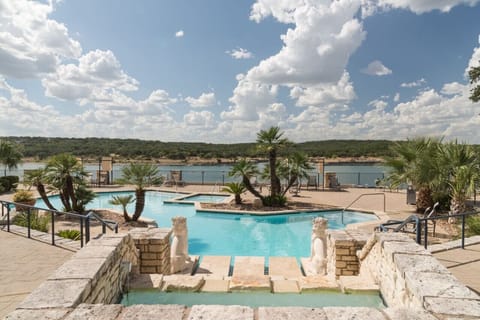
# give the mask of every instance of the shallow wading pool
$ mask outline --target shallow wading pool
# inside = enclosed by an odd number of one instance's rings
[[[304,293],[300,294],[294,293],[245,292],[221,293],[164,292],[156,290],[137,290],[124,294],[121,304],[126,306],[138,304],[179,304],[188,306],[197,305],[240,305],[252,307],[285,306],[317,307],[334,306],[367,307],[384,308],[385,306],[382,299],[379,294],[368,294],[364,293],[346,294],[335,292],[326,292]]]

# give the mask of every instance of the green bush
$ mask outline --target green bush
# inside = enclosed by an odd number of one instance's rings
[[[4,176],[0,177],[0,186],[3,188],[4,192],[8,192],[15,188],[18,183],[18,177],[16,176]]]
[[[264,205],[268,206],[279,207],[285,206],[287,202],[287,200],[286,196],[278,195],[273,197],[272,196],[268,196],[264,198]]]
[[[480,235],[480,216],[478,215],[474,215],[476,216],[468,216],[466,219],[466,236],[469,236]]]
[[[30,227],[33,229],[43,232],[48,232],[49,230],[50,217],[40,215],[37,211],[31,211],[30,218]],[[26,227],[28,227],[28,212],[21,212],[14,217],[12,222],[16,225]]]
[[[79,230],[67,229],[65,230],[60,230],[57,234],[58,236],[69,239],[77,241],[81,239],[80,238],[81,234]]]

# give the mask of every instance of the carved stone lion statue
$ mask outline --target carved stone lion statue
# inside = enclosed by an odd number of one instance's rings
[[[313,220],[312,234],[311,239],[311,254],[309,260],[309,271],[314,274],[325,275],[326,273],[327,256],[326,243],[327,243],[326,238],[327,220],[320,217],[318,217]]]
[[[171,245],[170,257],[171,267],[171,274],[176,273],[182,271],[187,268],[191,260],[188,254],[188,233],[186,219],[185,217],[178,216],[172,218],[173,230]]]

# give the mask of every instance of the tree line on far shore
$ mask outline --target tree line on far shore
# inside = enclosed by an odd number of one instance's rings
[[[258,156],[254,142],[250,143],[220,144],[193,142],[168,142],[131,139],[85,138],[58,138],[36,137],[0,137],[0,140],[12,142],[22,147],[22,156],[39,160],[44,160],[61,153],[69,153],[78,157],[91,158],[113,155],[122,159],[143,160],[152,160],[164,158],[178,160],[186,160],[193,157],[197,157],[205,159],[234,159],[246,157],[251,158]],[[328,140],[304,142],[296,144],[296,149],[309,157],[324,157],[328,158],[345,157],[375,157],[379,158],[391,155],[390,147],[395,142],[386,140]],[[288,148],[283,152],[288,153]]]

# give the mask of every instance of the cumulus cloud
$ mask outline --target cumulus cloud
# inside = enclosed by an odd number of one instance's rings
[[[378,3],[379,6],[385,9],[407,9],[417,14],[421,14],[429,11],[438,10],[444,12],[448,12],[454,7],[458,5],[466,5],[473,6],[480,2],[480,0],[425,0],[421,1],[417,0],[379,0]]]
[[[69,36],[68,31],[64,24],[48,18],[53,10],[53,2],[43,3],[34,1],[18,0],[14,1],[0,0],[0,25],[3,29],[0,33],[0,74],[10,77],[19,78],[35,78],[47,73],[53,72],[62,59],[79,57],[82,50],[80,44]]]
[[[215,97],[215,93],[211,92],[212,93],[203,93],[197,98],[190,97],[186,97],[185,100],[189,103],[191,107],[196,108],[201,108],[214,106],[217,102]]]
[[[400,86],[404,88],[409,88],[418,87],[423,85],[427,83],[427,81],[423,78],[420,79],[412,82],[406,83],[401,83],[401,85]]]
[[[78,65],[74,64],[70,64],[60,65],[55,72],[46,76],[42,81],[47,96],[54,97],[63,100],[77,101],[81,104],[86,104],[90,102],[97,103],[104,102],[115,96],[119,97],[119,92],[123,92],[134,91],[138,89],[138,81],[128,75],[122,70],[119,62],[111,51],[94,50],[87,53],[79,58]]]
[[[397,92],[394,97],[393,100],[394,102],[398,102],[400,99],[400,93]]]
[[[361,70],[363,74],[364,73],[368,75],[379,76],[383,76],[387,75],[392,74],[392,70],[383,65],[382,61],[377,60],[370,62],[367,67]]]
[[[233,58],[238,59],[249,59],[253,57],[253,54],[247,50],[242,48],[236,48],[238,49],[229,50],[225,52],[233,57]]]
[[[175,37],[179,38],[184,36],[184,31],[182,30],[180,30],[175,33]]]

